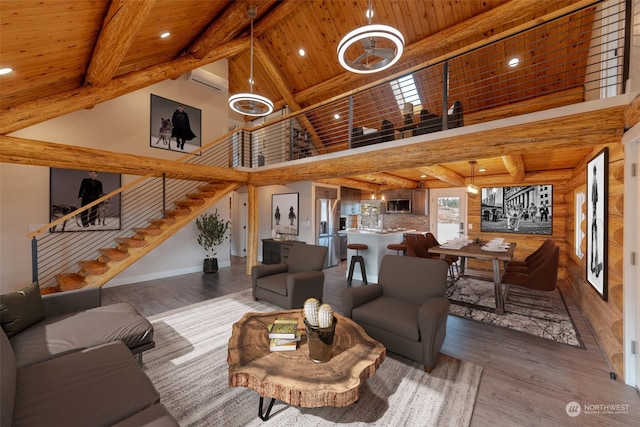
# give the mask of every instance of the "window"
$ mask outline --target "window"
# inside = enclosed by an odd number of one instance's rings
[[[414,111],[421,109],[421,101],[414,80],[413,75],[410,74],[390,82],[391,87],[394,93],[396,100],[401,111],[404,111],[404,106],[407,102],[413,104]]]

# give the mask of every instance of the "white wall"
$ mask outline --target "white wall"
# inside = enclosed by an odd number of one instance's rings
[[[155,94],[202,110],[202,140],[204,144],[226,133],[228,112],[227,102],[228,94],[219,94],[187,81],[186,75],[174,80],[168,80],[98,105],[91,109],[77,111],[15,132],[11,136],[166,159],[175,159],[183,154],[149,147],[150,107],[150,94]],[[25,237],[30,230],[30,225],[43,225],[49,223],[49,168],[45,167],[0,163],[0,293],[18,289],[31,282],[31,257],[30,240]],[[110,284],[122,284],[196,271],[201,271],[204,254],[195,239],[196,230],[195,225],[186,227],[140,261],[114,279]],[[218,252],[219,266],[223,267],[230,264],[228,239]],[[227,64],[224,60],[208,66],[208,70],[227,78]],[[223,217],[229,218],[229,200],[224,200],[216,205]],[[121,182],[126,183],[136,177],[125,175]]]

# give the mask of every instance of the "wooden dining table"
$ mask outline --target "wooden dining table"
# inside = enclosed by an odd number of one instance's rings
[[[515,251],[516,243],[512,242],[506,250],[502,251],[491,251],[483,249],[483,245],[471,243],[458,249],[445,247],[442,245],[435,246],[428,249],[430,253],[440,254],[440,258],[444,260],[447,255],[459,257],[461,261],[460,270],[460,275],[465,275],[466,259],[470,258],[492,262],[493,278],[495,289],[495,294],[496,314],[504,314],[504,300],[501,280],[500,263],[503,262],[505,266],[507,262],[511,260]]]

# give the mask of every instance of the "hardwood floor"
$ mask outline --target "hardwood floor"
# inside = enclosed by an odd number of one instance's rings
[[[635,426],[640,418],[640,398],[636,390],[620,381],[610,379],[610,368],[588,325],[579,311],[568,287],[562,282],[561,290],[586,349],[581,349],[553,342],[522,333],[450,316],[447,325],[447,336],[441,352],[448,355],[483,366],[484,370],[472,419],[471,426],[558,426],[569,425],[592,426]],[[245,275],[245,259],[233,257],[231,267],[221,269],[215,274],[196,273],[135,284],[103,289],[103,304],[118,302],[130,302],[142,314],[147,316],[250,288],[250,276]],[[344,262],[339,266],[325,270],[324,301],[341,311],[341,291],[347,287]],[[567,416],[566,405],[573,401],[578,402],[583,412],[575,417]],[[618,405],[618,413],[601,405]],[[360,282],[354,280],[353,286],[361,286]]]

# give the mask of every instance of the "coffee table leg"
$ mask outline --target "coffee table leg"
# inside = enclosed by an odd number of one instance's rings
[[[266,412],[263,413],[263,408],[264,398],[260,395],[259,402],[259,414],[258,414],[261,420],[266,421],[269,419],[269,416],[272,408],[276,399],[275,398],[271,398],[271,400],[266,411]]]

